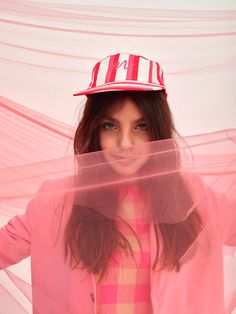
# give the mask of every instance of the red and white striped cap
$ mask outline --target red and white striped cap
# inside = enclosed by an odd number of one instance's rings
[[[74,94],[73,96],[86,95],[94,93],[114,91],[131,90],[143,91],[164,90],[167,96],[164,80],[163,71],[158,62],[150,60],[142,56],[125,53],[117,53],[117,54],[108,56],[97,63],[93,69],[91,82],[88,88]]]

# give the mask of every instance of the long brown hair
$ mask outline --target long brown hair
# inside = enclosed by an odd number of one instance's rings
[[[65,260],[69,256],[70,265],[74,268],[83,266],[88,272],[100,274],[100,279],[105,273],[109,262],[117,248],[129,251],[132,255],[132,248],[129,242],[123,234],[117,228],[114,220],[100,213],[94,208],[74,204],[64,233],[65,249]],[[83,154],[101,150],[99,140],[99,129],[101,121],[108,110],[114,105],[123,101],[127,97],[133,100],[143,115],[148,124],[148,128],[150,135],[152,141],[172,138],[176,132],[171,112],[164,91],[145,92],[139,91],[118,91],[88,95],[82,119],[79,124],[74,137],[74,154]],[[196,238],[201,228],[201,219],[196,209],[182,222],[174,223],[170,224],[166,223],[154,223],[154,227],[156,235],[156,258],[153,267],[155,270],[157,263],[161,265],[160,269],[166,269],[179,271],[181,258]],[[192,200],[189,192],[180,175],[174,175],[172,181],[168,180],[168,190],[161,188],[165,186],[164,177],[156,179],[154,177],[152,184],[148,183],[148,193],[150,194],[151,210],[155,222],[159,211],[162,207],[167,212],[173,210],[173,201],[171,204],[171,196],[176,197],[176,189],[177,187],[181,203],[175,202],[174,207],[183,206],[183,199],[187,209],[191,206]],[[113,197],[113,203],[106,206],[113,206],[115,212],[118,201],[115,191],[111,189],[109,192]],[[160,230],[163,241],[163,248],[162,255],[159,257],[159,248],[158,229]],[[178,156],[175,155],[173,163],[178,165]],[[158,194],[162,196],[157,198],[157,188],[163,189]],[[145,183],[142,183],[142,188],[145,188]],[[92,193],[96,199],[96,194]]]

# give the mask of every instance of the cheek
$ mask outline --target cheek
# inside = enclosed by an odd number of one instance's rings
[[[111,136],[111,134],[107,132],[100,131],[99,138],[100,142],[100,146],[102,150],[107,149],[109,149],[115,147],[115,137],[113,136]]]
[[[146,132],[142,132],[144,133],[140,132],[142,133],[138,134],[137,138],[136,143],[142,143],[147,142],[151,140],[149,134]]]

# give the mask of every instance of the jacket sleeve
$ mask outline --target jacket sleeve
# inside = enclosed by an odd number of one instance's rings
[[[219,232],[223,244],[230,246],[236,247],[236,197],[233,191],[233,186],[228,190],[227,190],[223,184],[221,190],[226,190],[228,192],[224,193],[218,189],[212,187],[205,183],[199,175],[195,175],[191,177],[191,183],[189,184],[197,183],[197,195],[202,195],[202,206],[207,208],[208,211],[213,220],[214,220]]]
[[[222,193],[215,191],[207,186],[205,188],[210,199],[211,206],[214,206],[216,210],[216,221],[219,231],[221,235],[223,244],[230,246],[236,247],[236,200],[235,195]]]
[[[0,229],[0,269],[2,269],[17,263],[26,257],[30,256],[31,247],[31,243],[32,221],[33,223],[35,209],[36,209],[39,202],[40,197],[39,195],[45,187],[46,180],[40,187],[34,197],[30,201],[27,206],[25,213],[22,215],[18,215],[9,220],[9,221],[5,226]]]

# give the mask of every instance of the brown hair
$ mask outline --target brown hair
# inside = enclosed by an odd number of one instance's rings
[[[130,244],[123,234],[117,228],[114,220],[103,215],[94,208],[74,204],[64,233],[65,247],[65,260],[70,254],[70,265],[75,268],[82,264],[90,273],[99,273],[101,279],[107,269],[108,263],[117,248],[129,251],[132,255],[132,249]],[[133,100],[142,113],[147,122],[151,140],[171,139],[176,131],[171,112],[164,91],[145,92],[139,91],[119,91],[117,92],[107,92],[89,95],[86,102],[82,119],[79,124],[74,137],[74,154],[82,154],[100,150],[99,135],[99,129],[101,121],[108,109],[112,106],[123,101],[127,97]],[[156,258],[153,267],[155,269],[158,262],[161,266],[161,269],[174,269],[179,272],[181,258],[196,238],[201,228],[201,219],[196,209],[182,222],[174,223],[170,224],[166,223],[154,223],[154,227],[156,235]],[[174,207],[178,212],[178,206],[185,206],[187,210],[192,205],[192,200],[189,192],[181,176],[175,174],[172,180],[168,179],[168,191],[165,187],[165,176],[160,176],[163,178],[153,178],[153,184],[148,183],[148,191],[150,198],[151,210],[154,221],[158,221],[158,212],[163,208],[167,213],[173,211],[173,202],[170,196],[176,197],[176,190],[178,191],[180,202],[175,200]],[[105,206],[113,206],[115,215],[117,203],[117,196],[113,188],[109,192],[113,197],[113,203]],[[160,230],[163,241],[163,251],[161,256],[159,256],[159,248],[158,229]],[[174,154],[170,155],[173,160],[174,167],[178,167],[178,155]],[[142,188],[145,189],[145,182],[142,182]],[[158,188],[158,193],[161,197],[156,198]],[[92,193],[95,199],[97,194]],[[103,199],[100,194],[100,199]]]

